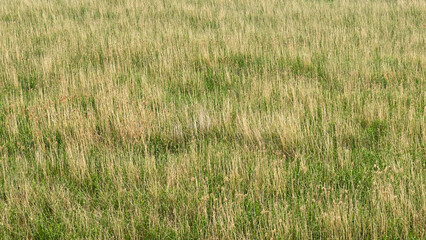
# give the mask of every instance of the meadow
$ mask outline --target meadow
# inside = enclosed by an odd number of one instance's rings
[[[417,0],[83,0],[4,0],[0,2],[0,239],[426,239],[426,113],[426,1]]]

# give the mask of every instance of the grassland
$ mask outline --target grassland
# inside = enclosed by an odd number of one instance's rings
[[[425,127],[426,2],[421,0],[328,1],[324,0],[205,0],[9,0],[0,2],[0,239],[337,239],[424,239],[426,235],[426,194]]]

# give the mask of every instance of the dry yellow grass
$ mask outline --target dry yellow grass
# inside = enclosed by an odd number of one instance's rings
[[[426,2],[419,0],[365,0],[361,1],[327,0],[280,1],[276,0],[161,0],[146,1],[132,0],[0,0],[0,238],[5,239],[166,239],[337,239],[424,239],[426,234],[425,157],[426,128],[425,124]]]

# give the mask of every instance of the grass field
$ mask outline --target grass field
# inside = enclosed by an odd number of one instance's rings
[[[339,239],[426,239],[426,120],[426,0],[146,0],[0,0],[0,239]]]

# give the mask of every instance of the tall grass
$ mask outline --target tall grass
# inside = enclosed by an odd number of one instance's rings
[[[426,128],[425,124],[426,2],[421,0],[364,0],[360,1],[284,0],[151,0],[10,0],[0,2],[0,239],[107,239],[323,239],[424,239],[426,226],[425,157]]]

